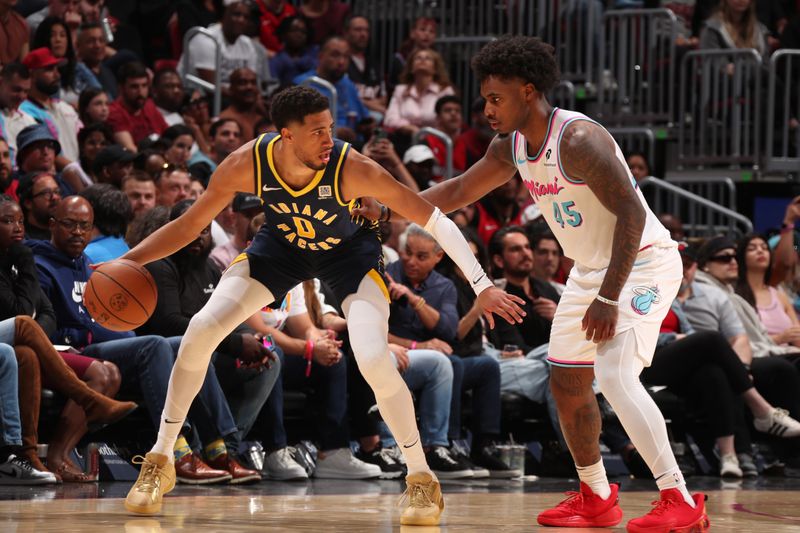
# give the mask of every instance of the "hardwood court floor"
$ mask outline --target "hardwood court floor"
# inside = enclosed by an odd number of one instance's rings
[[[121,499],[130,484],[119,483],[10,491],[10,487],[2,487],[0,498],[15,497],[20,499],[0,501],[0,530],[4,533],[53,532],[94,532],[157,533],[183,530],[226,533],[250,531],[343,532],[352,533],[401,531],[405,533],[520,531],[562,531],[536,527],[534,521],[536,512],[559,501],[564,495],[554,492],[538,492],[557,484],[543,480],[543,484],[497,484],[445,486],[447,507],[442,528],[400,528],[396,504],[401,487],[397,482],[312,482],[298,485],[265,483],[247,487],[200,488],[179,486],[167,499],[161,516],[150,518],[131,516],[124,511]],[[717,490],[708,490],[708,505],[713,531],[759,532],[764,533],[800,531],[800,492],[795,490],[719,489],[716,480]],[[626,520],[647,512],[656,492],[627,490],[621,496]],[[565,487],[570,483],[558,479],[558,484]]]

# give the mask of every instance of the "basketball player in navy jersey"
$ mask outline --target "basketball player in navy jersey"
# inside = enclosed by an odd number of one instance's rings
[[[390,358],[387,341],[389,298],[382,274],[381,247],[376,224],[350,215],[360,196],[372,196],[429,231],[471,280],[479,304],[491,324],[493,312],[512,323],[521,322],[520,300],[494,287],[479,265],[457,227],[438,210],[398,182],[381,167],[331,135],[334,124],[327,99],[314,90],[297,85],[274,96],[271,108],[272,118],[280,133],[261,135],[226,158],[213,175],[207,191],[183,215],[155,232],[122,257],[143,264],[165,257],[188,245],[240,191],[261,195],[266,221],[247,250],[227,269],[207,304],[192,320],[183,339],[172,375],[157,442],[141,461],[142,470],[124,505],[130,512],[150,515],[160,511],[163,495],[174,487],[173,445],[188,410],[201,385],[213,350],[234,328],[267,304],[281,300],[293,286],[316,277],[328,283],[345,311],[350,341],[359,368],[374,391],[382,415],[400,445],[407,463],[408,506],[403,511],[400,523],[410,525],[438,525],[444,504],[439,483],[427,465],[420,442],[411,395]],[[328,365],[334,361],[316,361]]]
[[[627,523],[628,531],[700,531],[708,526],[703,494],[689,495],[669,443],[663,416],[640,382],[639,374],[652,360],[660,327],[682,280],[682,265],[675,242],[650,210],[629,171],[618,145],[604,128],[582,114],[551,107],[545,96],[558,82],[559,72],[552,48],[535,37],[504,37],[486,45],[473,59],[473,68],[479,81],[489,123],[498,133],[483,158],[465,173],[423,192],[421,196],[447,213],[472,203],[519,174],[567,256],[576,260],[552,324],[548,358],[551,365],[551,388],[556,400],[560,422],[580,478],[580,491],[537,517],[541,525],[568,527],[613,527],[623,519],[618,502],[618,486],[608,483],[599,448],[601,418],[591,385],[595,378],[656,480],[662,496],[650,513]],[[374,203],[356,212],[374,217]]]

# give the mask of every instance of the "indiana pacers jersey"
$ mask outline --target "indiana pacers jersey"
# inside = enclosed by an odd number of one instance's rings
[[[293,287],[305,280],[319,278],[328,283],[340,301],[356,290],[364,275],[372,274],[383,288],[383,270],[378,224],[349,214],[358,204],[357,198],[345,203],[341,191],[341,173],[351,147],[348,143],[336,139],[327,166],[316,173],[308,185],[299,190],[294,189],[278,174],[274,161],[274,149],[281,136],[276,133],[260,135],[254,144],[253,155],[255,188],[263,203],[265,221],[248,248],[237,260],[249,259],[251,276],[265,284],[278,302]]]
[[[565,128],[576,120],[592,120],[580,113],[553,108],[544,142],[537,154],[529,156],[527,139],[517,130],[512,135],[513,157],[525,186],[540,209],[544,218],[560,243],[565,255],[584,267],[596,270],[607,268],[610,262],[616,218],[599,200],[585,183],[567,175],[564,171],[559,147]],[[646,212],[646,221],[639,248],[654,246],[675,246],[668,232],[650,209],[629,170],[621,150],[615,142],[615,154],[625,169]]]

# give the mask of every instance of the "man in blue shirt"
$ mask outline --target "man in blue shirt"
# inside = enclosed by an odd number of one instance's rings
[[[370,116],[368,110],[361,100],[355,85],[347,75],[350,59],[349,45],[345,39],[339,36],[332,36],[325,40],[320,49],[317,68],[306,72],[294,78],[294,83],[301,84],[310,77],[317,76],[333,84],[337,93],[336,102],[337,106],[336,123],[337,128],[349,128],[355,132],[358,123]],[[328,89],[316,84],[311,85],[322,94],[332,100],[332,96]]]
[[[454,283],[433,269],[443,256],[443,252],[433,237],[416,224],[411,224],[402,237],[400,246],[405,249],[401,259],[385,268],[390,280],[389,289],[392,302],[389,324],[389,341],[405,347],[412,351],[418,349],[436,350],[447,356],[453,367],[453,383],[448,434],[452,441],[461,438],[461,398],[465,390],[472,390],[475,437],[470,460],[474,463],[473,474],[477,476],[489,474],[493,477],[512,477],[520,473],[492,456],[490,443],[500,437],[500,372],[497,360],[488,355],[462,356],[453,353],[452,343],[456,341],[459,318],[457,308],[457,292]],[[456,460],[465,459],[456,454]]]

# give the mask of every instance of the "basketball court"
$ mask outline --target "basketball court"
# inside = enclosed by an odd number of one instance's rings
[[[538,511],[561,500],[563,491],[575,488],[577,481],[545,478],[535,481],[484,481],[444,482],[446,508],[441,527],[400,527],[397,503],[404,486],[398,481],[350,481],[316,480],[295,483],[265,481],[258,484],[240,487],[227,486],[205,487],[179,485],[166,499],[162,515],[150,518],[133,516],[125,512],[122,502],[130,483],[73,484],[36,488],[1,486],[0,494],[0,531],[5,533],[54,532],[152,533],[177,531],[230,532],[258,531],[339,532],[389,532],[426,533],[456,531],[559,531],[535,526],[535,516]],[[717,478],[691,477],[689,489],[707,491],[709,498],[707,503],[713,531],[774,533],[800,531],[800,479],[760,478],[738,482],[721,481]],[[650,509],[650,501],[657,497],[653,483],[639,480],[624,480],[621,504],[627,519],[644,514]]]

